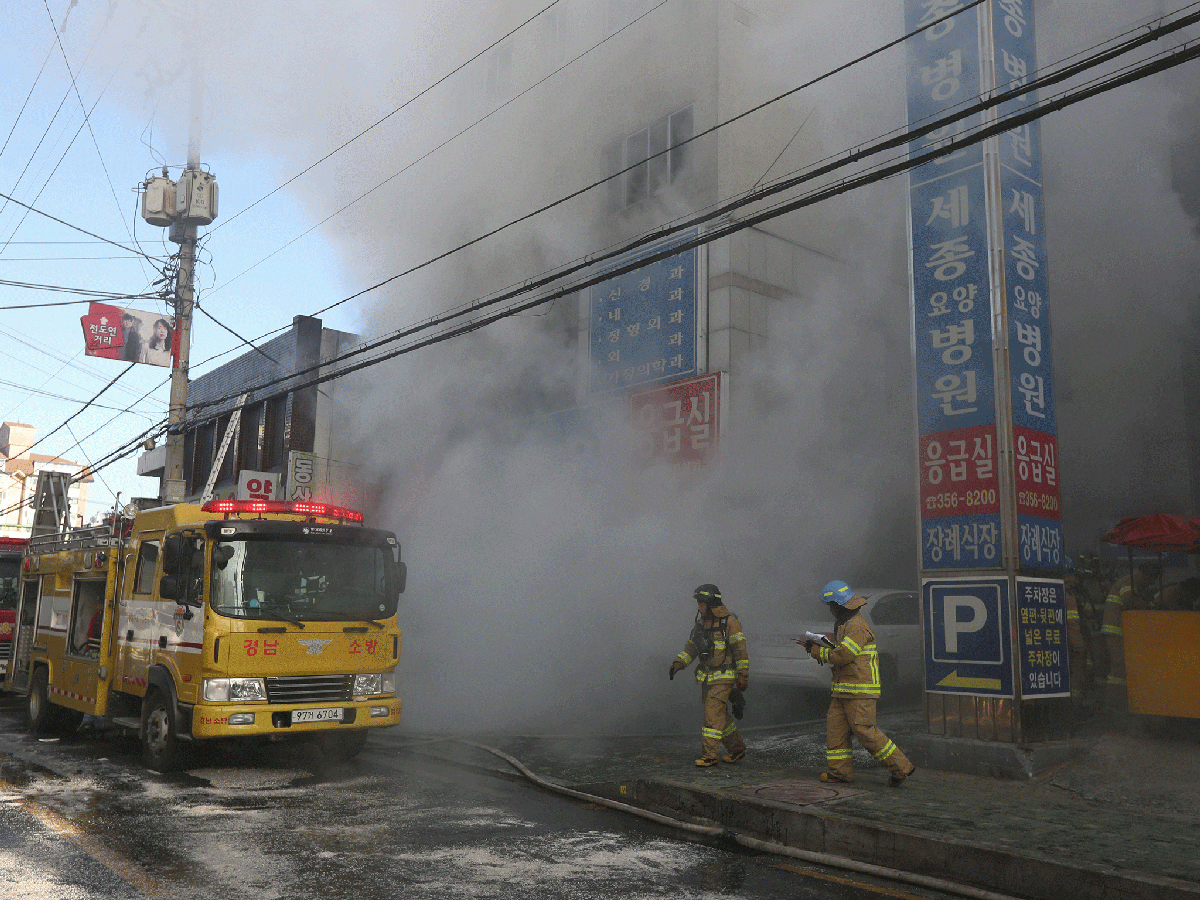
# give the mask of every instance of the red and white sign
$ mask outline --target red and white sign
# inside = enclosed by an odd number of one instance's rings
[[[715,455],[723,422],[722,415],[728,378],[722,371],[671,383],[665,386],[630,393],[629,398],[631,418],[643,435],[643,448],[652,461],[665,461],[689,467],[700,467]]]
[[[239,480],[236,500],[274,500],[279,499],[280,492],[279,487],[281,476],[276,473],[267,473],[244,470],[239,473]]]
[[[179,334],[175,328],[174,317],[92,302],[87,315],[80,318],[85,337],[85,355],[170,367],[178,356]]]

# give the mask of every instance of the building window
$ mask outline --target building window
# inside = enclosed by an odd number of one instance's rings
[[[280,467],[284,464],[286,394],[265,401],[263,419],[262,464],[263,470],[272,470]]]
[[[215,423],[208,423],[195,428],[195,449],[193,457],[193,473],[194,479],[191,485],[191,493],[200,493],[206,484],[213,466],[215,446]]]
[[[246,407],[242,411],[238,439],[239,446],[238,455],[238,470],[260,471],[263,427],[263,416],[264,404],[260,402]]]
[[[610,147],[606,155],[610,170],[618,171],[628,169],[622,177],[610,182],[610,201],[615,208],[628,208],[656,195],[669,185],[682,179],[690,170],[692,145],[684,143],[694,136],[693,108],[689,106],[659,120]]]

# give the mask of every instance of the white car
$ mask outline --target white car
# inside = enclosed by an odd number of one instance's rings
[[[885,696],[920,691],[924,683],[923,642],[919,618],[919,592],[900,589],[856,589],[855,593],[868,601],[862,612],[876,637],[882,690]],[[748,635],[752,682],[792,686],[800,689],[828,691],[830,684],[830,666],[818,664],[796,640],[801,639],[806,631],[833,635],[835,626],[828,608],[814,600],[811,618],[797,619],[793,624]]]

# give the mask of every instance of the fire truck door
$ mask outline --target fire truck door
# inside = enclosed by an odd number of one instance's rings
[[[14,638],[13,656],[10,669],[11,675],[9,687],[14,690],[26,690],[29,680],[32,651],[36,638],[41,578],[23,580],[21,599],[16,621],[17,629]]]
[[[158,564],[160,541],[158,534],[144,538],[125,555],[118,618],[116,624],[119,630],[116,640],[120,659],[114,673],[113,688],[140,695],[146,692],[149,665],[153,651],[155,611],[154,587]]]

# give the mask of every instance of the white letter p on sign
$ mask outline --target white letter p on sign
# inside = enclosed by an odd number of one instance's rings
[[[944,598],[945,605],[944,614],[944,628],[946,652],[955,655],[958,651],[958,638],[960,634],[977,632],[983,628],[987,620],[987,612],[984,602],[976,596],[955,596],[949,595]],[[972,611],[972,617],[966,621],[959,621],[958,611],[962,606]]]

